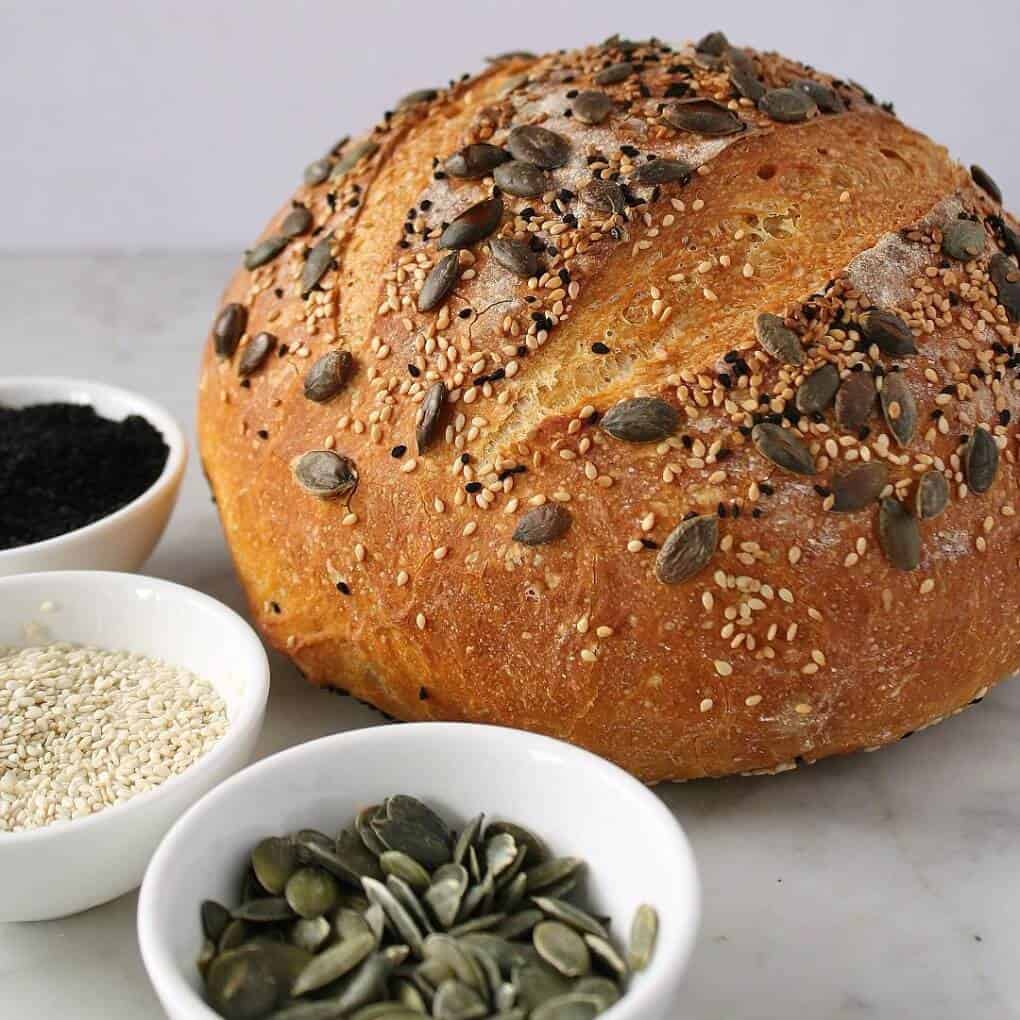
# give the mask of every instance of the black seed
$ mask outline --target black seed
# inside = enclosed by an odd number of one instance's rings
[[[996,290],[998,300],[1003,306],[1010,321],[1015,322],[1020,321],[1020,271],[1014,261],[1001,253],[997,253],[989,260],[989,276]]]
[[[915,496],[914,513],[920,519],[930,519],[938,516],[945,510],[948,504],[950,495],[949,485],[944,475],[935,469],[930,469],[923,474],[919,480]]]
[[[636,397],[619,402],[607,411],[600,422],[601,428],[615,438],[624,441],[637,443],[659,441],[673,434],[676,430],[679,418],[677,410],[670,404],[660,398],[650,397]]]
[[[449,157],[444,164],[446,171],[452,176],[463,178],[481,178],[491,173],[497,166],[510,160],[510,154],[500,147],[486,143],[474,143],[466,146]]]
[[[242,378],[247,377],[255,373],[278,342],[276,336],[267,332],[260,332],[251,338],[242,350],[238,360],[237,371]]]
[[[284,219],[281,225],[281,234],[286,238],[290,239],[306,233],[312,226],[313,218],[308,209],[303,206],[295,206]]]
[[[421,405],[420,416],[416,430],[416,440],[418,453],[422,454],[430,446],[436,435],[439,417],[447,397],[447,386],[441,381],[437,381],[431,385]]]
[[[572,522],[571,514],[562,505],[555,503],[546,503],[527,512],[519,520],[512,536],[514,541],[529,546],[541,545],[552,541],[562,536],[569,528]]]
[[[997,472],[999,456],[998,447],[991,433],[983,427],[977,427],[968,440],[963,453],[964,471],[968,486],[975,494],[983,494],[991,488]]]
[[[667,123],[678,130],[712,136],[728,136],[745,130],[746,125],[733,111],[711,99],[695,97],[674,101],[663,111],[662,116]]]
[[[572,104],[572,109],[576,118],[584,124],[595,125],[602,123],[609,115],[614,107],[613,100],[603,92],[595,90],[587,90],[578,94]]]
[[[840,384],[839,371],[833,363],[826,363],[812,373],[798,388],[795,399],[795,408],[803,414],[817,414],[823,412],[832,404]]]
[[[326,180],[329,175],[332,164],[332,161],[327,158],[314,161],[305,168],[303,176],[304,182],[307,186],[314,186],[319,184]]]
[[[835,399],[835,414],[838,424],[845,429],[855,432],[865,426],[874,411],[877,395],[877,391],[873,376],[866,372],[853,372],[840,386]]]
[[[494,169],[493,175],[496,185],[503,191],[519,197],[534,197],[553,189],[553,182],[550,175],[530,162],[514,160],[502,164]]]
[[[506,144],[515,159],[534,164],[545,169],[552,169],[563,165],[567,162],[570,152],[569,142],[563,136],[537,125],[526,125],[513,128],[510,132]]]
[[[942,252],[951,258],[964,262],[970,261],[978,256],[983,252],[986,241],[985,230],[981,223],[965,219],[958,219],[947,225],[943,231]]]
[[[907,447],[916,433],[917,417],[917,407],[912,393],[899,373],[886,375],[879,395],[882,412],[888,428],[900,446]],[[898,409],[898,415],[893,409]]]
[[[921,537],[917,520],[902,503],[892,498],[884,498],[880,503],[878,530],[880,544],[886,557],[894,568],[905,571],[912,571],[918,567],[920,560]]]
[[[314,362],[306,374],[304,381],[304,395],[307,399],[320,403],[328,401],[340,393],[347,383],[353,364],[353,358],[347,350],[333,350],[323,355]]]
[[[793,88],[769,89],[758,102],[758,107],[774,121],[785,123],[796,123],[805,121],[817,115],[818,108],[814,100],[807,92]]]
[[[759,452],[774,464],[793,473],[808,476],[815,475],[814,460],[805,442],[791,430],[772,423],[764,422],[755,426],[752,431],[752,441]]]
[[[666,538],[656,558],[655,573],[659,581],[666,584],[678,584],[692,577],[705,567],[715,553],[718,543],[719,528],[717,517],[708,515],[690,517],[682,521]]]
[[[497,263],[515,275],[525,279],[538,275],[540,268],[540,261],[536,253],[524,242],[503,238],[493,238],[489,244],[490,252]]]
[[[1003,198],[1001,190],[996,183],[986,171],[978,165],[972,165],[970,169],[972,177],[976,184],[990,196],[996,203],[1001,205]]]
[[[351,492],[356,488],[358,478],[356,466],[349,458],[328,450],[314,450],[297,457],[292,463],[292,470],[298,483],[309,492],[322,497],[335,497]]]
[[[218,356],[222,358],[228,358],[232,356],[237,347],[238,343],[246,328],[248,315],[247,310],[244,306],[238,303],[232,303],[225,306],[216,318],[213,328],[214,347]]]
[[[600,355],[610,354],[610,348],[604,343],[600,341],[597,341],[592,344],[591,349],[593,353]]]
[[[821,112],[833,114],[845,112],[845,104],[837,92],[829,85],[809,79],[798,79],[792,83],[792,88],[806,93],[814,102]]]
[[[758,341],[764,350],[774,358],[783,364],[802,365],[805,359],[805,354],[800,339],[794,331],[785,325],[785,321],[781,317],[768,313],[762,313],[756,318],[755,328]]]
[[[460,274],[460,267],[456,250],[440,260],[427,276],[418,298],[418,311],[423,312],[430,311],[440,305],[455,285]]]
[[[626,210],[625,196],[620,186],[614,182],[593,178],[581,189],[580,196],[583,203],[587,206],[599,212],[607,214],[622,213]]]
[[[608,67],[597,73],[594,77],[595,83],[599,85],[610,85],[617,84],[627,79],[634,71],[634,65],[630,62],[619,62]]]
[[[451,222],[444,230],[439,240],[439,247],[449,249],[461,249],[466,248],[492,234],[499,226],[503,213],[503,202],[499,195],[473,205]]]
[[[859,323],[861,331],[867,341],[876,344],[882,352],[892,357],[900,357],[916,354],[917,350],[914,337],[908,325],[900,316],[886,309],[872,308],[859,314]]]
[[[251,249],[245,252],[244,259],[245,269],[252,270],[268,263],[275,259],[286,247],[288,243],[288,236],[272,236],[258,243]]]
[[[689,181],[694,169],[688,164],[681,160],[666,158],[660,158],[640,165],[631,173],[628,179],[628,183],[633,185],[652,186],[675,182],[685,184]]]
[[[886,486],[888,479],[888,469],[883,462],[871,461],[859,465],[845,473],[832,479],[831,490],[834,500],[832,509],[836,512],[855,512],[863,509],[877,500]]]
[[[301,277],[301,288],[302,298],[307,296],[331,267],[333,262],[332,248],[333,236],[331,231],[323,236],[309,252]]]

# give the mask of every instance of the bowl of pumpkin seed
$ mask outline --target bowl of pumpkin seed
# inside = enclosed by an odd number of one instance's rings
[[[700,895],[693,855],[681,827],[655,794],[616,766],[577,747],[524,731],[465,723],[422,723],[385,726],[331,736],[286,750],[239,773],[205,796],[169,831],[146,872],[138,907],[139,943],[146,968],[163,1007],[173,1020],[467,1020],[667,1020],[682,1007],[682,982],[698,926]]]

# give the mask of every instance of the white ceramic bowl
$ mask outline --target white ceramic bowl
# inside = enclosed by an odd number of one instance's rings
[[[336,735],[298,746],[257,763],[207,795],[174,826],[154,856],[143,883],[138,912],[139,939],[144,962],[160,1000],[172,1020],[216,1020],[217,1015],[203,1000],[194,960],[201,943],[199,905],[207,897],[233,905],[248,853],[261,837],[311,826],[334,832],[359,809],[400,791],[424,798],[458,825],[477,813],[520,822],[545,837],[554,853],[582,855],[589,863],[587,892],[596,910],[613,916],[615,930],[626,935],[635,908],[646,901],[655,905],[660,913],[660,933],[654,961],[617,1005],[605,1014],[606,1020],[667,1020],[682,1014],[682,981],[700,913],[698,883],[690,847],[677,822],[654,794],[616,766],[566,743],[516,730],[469,724],[426,723],[393,725]]]
[[[60,402],[92,405],[99,415],[118,420],[134,413],[145,418],[162,434],[169,449],[168,457],[160,476],[148,489],[130,503],[97,522],[53,538],[12,549],[0,550],[0,576],[48,570],[81,569],[135,571],[146,561],[163,533],[177,497],[187,458],[187,444],[181,429],[166,410],[144,397],[103,383],[56,377],[0,377],[0,405],[14,407],[49,402]]]
[[[39,634],[25,635],[24,627],[44,627],[51,639],[133,651],[157,657],[190,670],[209,681],[226,701],[229,729],[215,747],[183,773],[134,798],[87,817],[22,832],[0,832],[0,921],[42,920],[75,913],[114,898],[138,886],[153,851],[175,820],[201,796],[250,761],[262,725],[269,686],[269,666],[263,646],[247,623],[228,608],[208,596],[173,583],[130,574],[86,571],[42,573],[0,578],[0,645],[40,644]]]

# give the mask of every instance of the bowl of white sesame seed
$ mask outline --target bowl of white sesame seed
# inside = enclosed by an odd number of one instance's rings
[[[171,582],[130,574],[95,571],[57,571],[0,578],[0,856],[0,921],[41,920],[74,914],[137,888],[149,859],[171,824],[194,802],[250,760],[263,720],[269,685],[269,663],[261,642],[244,619],[211,597]]]

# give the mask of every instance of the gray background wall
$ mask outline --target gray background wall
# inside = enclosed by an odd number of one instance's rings
[[[301,168],[343,134],[369,126],[397,96],[479,67],[485,54],[516,48],[547,49],[599,41],[612,32],[680,41],[721,26],[734,42],[781,50],[816,66],[861,81],[882,98],[892,98],[902,118],[946,144],[957,158],[983,164],[1020,208],[1020,163],[1016,148],[1015,4],[1006,0],[978,0],[944,13],[940,0],[857,0],[853,3],[736,0],[685,4],[676,0],[470,0],[288,2],[284,0],[93,2],[53,3],[0,0],[0,248],[8,250],[240,249],[298,181]]]

